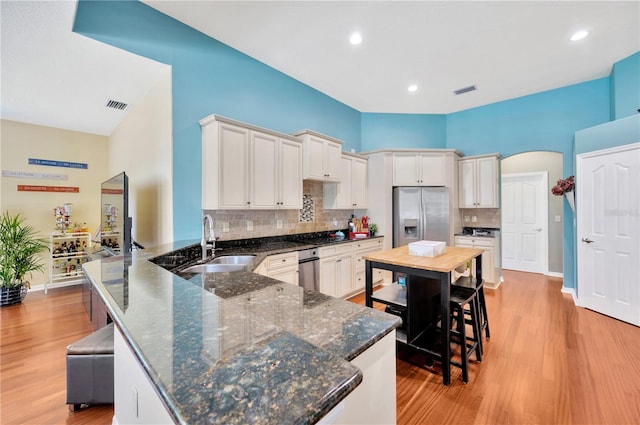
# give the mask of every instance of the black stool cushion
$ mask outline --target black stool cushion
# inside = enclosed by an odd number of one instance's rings
[[[103,354],[114,354],[114,334],[113,323],[110,324],[75,342],[67,346],[67,355],[80,355]]]

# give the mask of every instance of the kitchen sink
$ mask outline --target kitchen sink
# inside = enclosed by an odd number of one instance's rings
[[[183,273],[213,273],[230,272],[242,270],[246,268],[246,264],[217,264],[209,263],[207,264],[200,264],[188,267],[180,272]]]
[[[230,255],[228,256],[222,256],[214,258],[209,264],[216,265],[214,264],[225,265],[247,265],[251,263],[255,257],[255,255]]]

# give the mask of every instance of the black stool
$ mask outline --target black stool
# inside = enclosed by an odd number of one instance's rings
[[[67,403],[72,411],[78,410],[83,405],[114,403],[114,332],[113,323],[108,325],[77,341],[67,347],[66,362],[67,390]]]
[[[461,362],[450,361],[450,363],[462,369],[462,381],[468,383],[468,363],[470,355],[475,352],[475,357],[478,362],[482,362],[481,341],[482,337],[481,333],[480,318],[479,312],[477,306],[477,291],[472,288],[458,287],[456,286],[451,288],[450,303],[452,324],[455,319],[456,325],[450,332],[451,337],[449,342],[457,343],[460,347]],[[465,328],[467,323],[471,323],[473,336],[471,337],[467,336]],[[465,314],[465,306],[469,305],[470,319],[467,320]]]
[[[479,283],[476,277],[462,276],[452,283],[452,288],[457,287],[461,287],[475,289],[477,293],[476,304],[480,317],[480,325],[482,330],[484,330],[486,338],[490,338],[490,332],[484,292],[484,280],[481,279]],[[480,348],[483,353],[482,341],[480,341]],[[470,314],[468,310],[465,313]]]

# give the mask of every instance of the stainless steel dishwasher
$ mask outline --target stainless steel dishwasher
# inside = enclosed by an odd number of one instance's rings
[[[298,251],[299,257],[299,286],[309,290],[319,292],[319,264],[318,249],[315,248]]]

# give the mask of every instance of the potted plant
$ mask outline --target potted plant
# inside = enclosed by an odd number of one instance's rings
[[[0,217],[0,306],[20,303],[24,298],[30,285],[25,279],[26,275],[34,271],[43,271],[43,265],[39,253],[49,249],[46,240],[37,237],[37,233],[32,226],[24,224],[25,219],[20,214],[12,215],[6,210]]]
[[[373,223],[370,223],[368,227],[369,232],[370,236],[371,237],[375,236],[376,231],[377,233],[378,228],[377,224]]]

